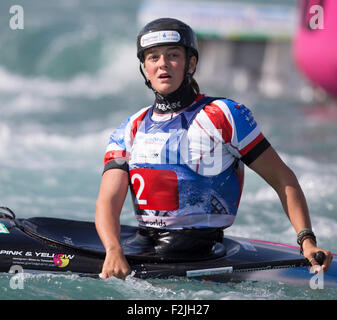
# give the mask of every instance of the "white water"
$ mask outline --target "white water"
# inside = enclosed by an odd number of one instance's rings
[[[133,3],[116,2],[107,7],[100,2],[90,8],[89,3],[78,8],[74,2],[63,1],[51,8],[35,0],[27,10],[27,17],[34,16],[24,32],[20,34],[6,30],[0,37],[0,47],[8,49],[0,53],[0,205],[7,206],[16,212],[18,217],[46,216],[93,221],[96,201],[103,165],[104,152],[110,133],[127,117],[152,101],[151,91],[146,88],[138,70],[134,41],[138,28],[136,21],[137,4]],[[337,220],[336,209],[337,171],[336,122],[329,115],[316,117],[314,112],[308,114],[308,110],[321,110],[322,106],[304,105],[300,102],[282,99],[267,100],[253,94],[241,95],[210,86],[198,75],[202,91],[217,96],[224,95],[244,103],[253,110],[256,119],[266,136],[284,160],[295,172],[306,195],[313,224],[320,245],[337,253]],[[335,292],[327,289],[322,292],[313,291],[309,288],[299,288],[273,282],[263,283],[246,282],[237,284],[219,285],[179,279],[155,280],[138,280],[131,277],[124,281],[113,279],[104,281],[73,276],[49,275],[26,275],[24,290],[14,290],[9,287],[10,275],[2,274],[0,278],[0,299],[212,299],[335,299]],[[234,224],[226,234],[291,244],[296,245],[296,235],[285,214],[275,192],[260,178],[247,169],[244,191],[238,215]],[[69,70],[65,67],[76,63],[71,57],[79,52],[88,65],[77,71],[70,68],[68,73],[57,74],[56,70]],[[136,225],[129,197],[124,207],[121,218],[122,223]],[[89,61],[93,54],[83,55],[93,50],[100,62],[96,69],[91,71]],[[2,2],[1,14],[7,16],[6,2]],[[80,16],[79,21],[70,19],[75,11]],[[38,54],[33,49],[44,41]],[[15,64],[11,59],[16,53],[18,57]],[[29,70],[30,64],[36,67]]]

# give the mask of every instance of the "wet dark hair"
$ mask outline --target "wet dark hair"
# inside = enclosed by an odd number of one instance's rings
[[[195,93],[198,94],[200,93],[200,89],[198,84],[196,80],[192,77],[191,80],[191,86]]]

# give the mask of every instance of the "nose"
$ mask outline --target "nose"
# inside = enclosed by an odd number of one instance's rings
[[[161,54],[158,60],[158,63],[159,67],[166,68],[168,65],[168,61],[166,56],[164,55],[166,54]]]

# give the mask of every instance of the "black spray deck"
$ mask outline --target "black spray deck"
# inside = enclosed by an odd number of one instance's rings
[[[202,260],[180,258],[164,259],[147,252],[140,254],[134,253],[127,245],[128,241],[135,237],[137,231],[137,227],[121,225],[121,241],[128,261],[133,271],[133,276],[140,278],[163,278],[177,276],[220,282],[252,280],[257,281],[276,281],[289,284],[309,286],[310,279],[315,275],[309,272],[308,263],[304,257],[300,256],[297,248],[287,245],[236,237],[224,237],[222,244],[216,244],[213,256]],[[87,276],[98,277],[102,267],[105,255],[105,251],[97,233],[93,222],[80,221],[52,218],[42,218],[16,219],[8,214],[0,216],[0,272],[8,272],[14,266],[21,266],[25,272],[33,271],[46,272],[70,272]],[[328,273],[324,275],[324,286],[337,286],[337,260],[335,255],[334,260]]]

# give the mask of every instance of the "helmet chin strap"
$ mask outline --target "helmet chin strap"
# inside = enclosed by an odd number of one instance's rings
[[[140,63],[139,68],[142,75],[145,81],[146,86],[150,89],[154,91],[156,90],[153,88],[151,83],[149,79],[148,80],[143,70],[142,63]]]

